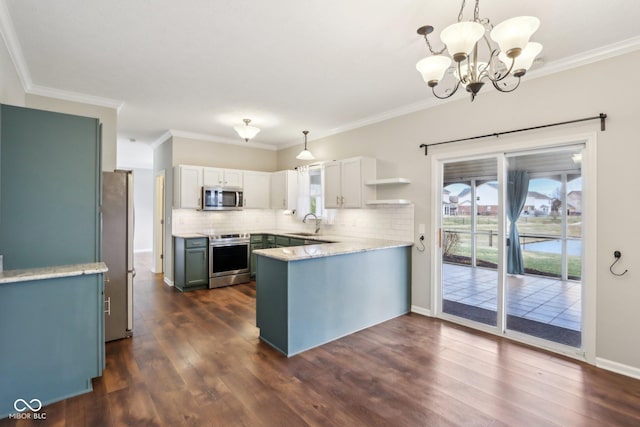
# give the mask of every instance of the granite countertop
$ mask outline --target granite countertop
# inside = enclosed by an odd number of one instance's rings
[[[95,263],[89,263],[68,265],[44,267],[40,268],[13,270],[6,270],[0,273],[0,284],[6,284],[27,281],[67,277],[103,273],[109,270],[104,262],[97,262]]]
[[[176,233],[171,236],[175,237],[187,239],[190,238],[206,238],[207,236],[206,234],[202,233]]]
[[[377,250],[410,246],[414,244],[410,242],[376,239],[364,239],[345,237],[340,237],[340,241],[332,243],[325,243],[314,245],[310,245],[267,249],[255,250],[255,254],[264,256],[284,261],[293,261],[320,257],[324,257]],[[318,236],[320,240],[327,236]],[[330,236],[333,238],[339,237],[337,236]],[[292,233],[287,235],[296,235]],[[309,236],[300,236],[306,238]]]

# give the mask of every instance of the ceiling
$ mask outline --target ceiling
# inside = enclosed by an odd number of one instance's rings
[[[170,129],[227,142],[243,143],[231,128],[247,118],[263,130],[252,142],[276,148],[302,142],[302,129],[310,129],[309,140],[430,106],[437,103],[415,69],[415,63],[427,54],[424,42],[414,31],[428,23],[436,28],[434,36],[456,20],[461,2],[448,0],[280,0],[273,2],[254,0],[54,0],[4,0],[16,38],[9,48],[23,60],[22,77],[31,93],[47,92],[74,99],[87,95],[95,103],[120,106],[118,121],[118,139],[153,143]],[[630,51],[639,47],[640,2],[617,0],[538,0],[534,1],[482,0],[479,13],[496,24],[515,15],[539,16],[542,25],[532,39],[545,45],[537,71],[560,69],[613,48]],[[467,3],[465,19],[473,12],[472,0]],[[431,39],[436,48],[441,46],[438,36]]]

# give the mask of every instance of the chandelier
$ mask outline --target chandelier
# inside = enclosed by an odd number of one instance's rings
[[[519,86],[520,81],[532,64],[535,58],[542,50],[542,44],[528,41],[538,28],[540,22],[538,18],[529,16],[521,16],[507,19],[494,27],[488,19],[479,17],[479,0],[475,1],[474,17],[472,21],[462,21],[466,0],[462,0],[457,23],[448,26],[441,32],[440,37],[445,47],[436,52],[432,47],[427,35],[433,32],[434,27],[429,25],[418,28],[417,33],[424,37],[427,46],[431,54],[418,62],[416,67],[435,96],[440,99],[450,98],[462,86],[470,93],[472,102],[486,82],[490,82],[499,92],[512,92]],[[454,85],[440,93],[436,92],[436,88],[451,65],[453,59],[452,72],[456,81]],[[488,36],[499,46],[494,48]],[[444,54],[446,49],[451,57]]]
[[[234,129],[239,135],[242,138],[247,142],[251,139],[255,137],[260,131],[260,129],[254,126],[250,126],[249,123],[252,121],[249,119],[242,119],[245,124],[244,126],[240,125],[234,126]]]

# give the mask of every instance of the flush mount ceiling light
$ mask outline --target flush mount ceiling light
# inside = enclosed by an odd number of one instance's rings
[[[429,25],[421,27],[416,31],[424,38],[431,55],[423,58],[415,66],[436,97],[442,100],[451,97],[461,85],[470,93],[472,102],[487,80],[500,92],[511,92],[519,86],[521,78],[531,66],[535,58],[542,50],[542,45],[528,40],[538,28],[540,22],[537,17],[521,16],[508,19],[494,27],[487,18],[479,18],[479,0],[475,1],[474,17],[472,21],[462,21],[466,0],[462,1],[457,23],[448,26],[441,32],[440,37],[445,46],[441,51],[434,51],[427,36],[435,29]],[[453,59],[453,74],[456,81],[452,88],[447,89],[442,93],[437,93],[436,88],[450,67]],[[494,47],[489,39],[488,35],[499,47]],[[444,54],[445,50],[449,52],[450,57]],[[481,54],[486,55],[482,59]]]
[[[304,135],[304,148],[296,157],[297,159],[302,160],[314,160],[315,158],[311,152],[307,149],[307,136],[309,132],[309,131],[306,130],[302,132]]]
[[[242,138],[247,142],[251,139],[255,137],[260,131],[260,129],[254,126],[250,126],[249,123],[252,121],[249,119],[243,119],[245,126],[240,125],[234,126],[234,129],[239,135]]]

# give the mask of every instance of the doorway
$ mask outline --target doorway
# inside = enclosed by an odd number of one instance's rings
[[[163,170],[155,176],[154,189],[154,249],[153,266],[152,271],[155,273],[163,273],[164,245],[164,217],[165,195],[165,171]]]
[[[435,177],[441,190],[434,198],[437,207],[433,224],[438,237],[434,252],[434,312],[440,317],[477,328],[569,354],[585,355],[585,348],[591,345],[592,339],[585,340],[586,311],[585,302],[586,289],[584,224],[586,208],[582,158],[586,147],[585,142],[510,151],[466,157],[435,156],[432,162]]]

